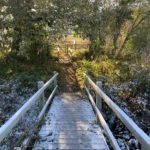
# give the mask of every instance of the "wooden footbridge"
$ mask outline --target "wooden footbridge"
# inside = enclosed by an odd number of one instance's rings
[[[141,129],[135,124],[133,120],[129,117],[102,91],[101,86],[101,82],[94,83],[90,78],[90,77],[85,74],[85,90],[87,95],[86,98],[75,93],[66,93],[58,94],[57,78],[59,74],[55,73],[53,77],[49,81],[43,85],[42,82],[39,82],[39,90],[0,128],[0,142],[2,142],[19,122],[21,118],[25,116],[26,112],[36,103],[42,101],[44,97],[44,91],[54,84],[54,88],[41,111],[37,119],[37,124],[41,123],[39,130],[35,130],[35,134],[37,134],[38,138],[32,142],[32,136],[26,138],[18,149],[23,150],[27,149],[40,150],[59,150],[57,149],[64,150],[109,150],[108,140],[114,150],[120,150],[120,148],[108,125],[103,117],[101,112],[102,108],[102,102],[107,104],[108,106],[124,124],[128,129],[135,137],[141,145],[141,149],[146,150],[150,150],[150,137]],[[96,96],[96,101],[91,94],[90,89],[94,89]]]

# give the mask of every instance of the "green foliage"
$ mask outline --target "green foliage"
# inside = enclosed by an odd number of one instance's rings
[[[25,57],[21,56],[16,56],[16,54],[14,53],[11,53],[7,54],[3,60],[3,61],[0,62],[0,78],[5,79],[14,78],[16,76],[22,76],[22,80],[25,75],[25,79],[28,75],[30,77],[34,77],[35,79],[40,80],[47,81],[49,78],[53,73],[52,71],[54,70],[53,66],[50,64],[46,62],[41,63],[43,64],[35,63],[34,63],[27,61]]]
[[[49,58],[51,48],[51,44],[49,43],[48,34],[45,26],[41,24],[42,25],[34,25],[32,28],[32,33],[30,29],[30,27],[27,31],[23,37],[22,36],[23,41],[21,43],[20,47],[20,51],[19,55],[21,55],[25,56],[28,60],[32,60],[34,62],[37,60],[44,61],[48,58]]]
[[[36,0],[37,1],[30,0],[32,1],[26,0],[13,0],[15,1],[8,0],[3,2],[5,3],[1,3],[0,8],[0,50],[4,52],[5,51],[11,51],[16,53],[16,55],[24,56],[27,60],[29,60],[33,62],[37,62],[41,61],[42,62],[48,59],[52,48],[53,43],[64,34],[66,29],[64,24],[66,24],[66,23],[65,19],[61,18],[60,20],[60,13],[58,9],[55,5],[59,5],[59,2],[55,2],[54,0],[52,5],[52,1],[46,0],[42,1]]]
[[[47,76],[50,68],[45,71],[41,68],[36,66],[43,64],[42,63],[49,58],[53,47],[52,45],[62,37],[68,34],[68,29],[74,30],[74,37],[79,33],[82,37],[86,37],[91,41],[90,52],[82,50],[80,53],[73,54],[77,60],[82,59],[78,63],[77,75],[80,82],[83,78],[82,73],[86,71],[93,77],[102,79],[112,83],[121,82],[135,78],[135,74],[139,71],[137,68],[144,64],[144,58],[143,53],[146,53],[146,57],[148,55],[150,46],[148,41],[150,40],[150,28],[149,30],[150,23],[149,12],[150,14],[149,1],[144,0],[142,1],[137,0],[133,1],[127,0],[122,0],[111,2],[112,1],[102,2],[98,0],[93,1],[87,0],[64,0],[66,1],[54,0],[12,0],[7,1],[3,0],[0,5],[0,61],[1,65],[0,76],[9,77],[26,70],[27,73],[38,74],[42,76]],[[146,82],[139,78],[142,82],[140,87],[142,87]],[[58,59],[58,58],[55,53],[55,58]]]
[[[74,60],[81,60],[86,58],[86,55],[88,55],[89,51],[90,50],[86,49],[82,48],[84,49],[80,49],[73,51],[72,58]]]
[[[77,72],[77,77],[82,87],[83,83],[83,73],[88,72],[86,73],[90,75],[90,77],[91,77],[95,80],[99,80],[111,83],[115,83],[120,81],[121,73],[121,68],[119,66],[118,61],[114,60],[108,58],[108,57],[104,55],[102,56],[98,59],[93,61],[89,61],[84,59],[84,60],[78,62],[79,69],[78,67]]]
[[[34,61],[39,60],[43,61],[45,57],[49,55],[49,51],[51,50],[51,45],[58,39],[64,35],[66,35],[69,28],[71,28],[76,31],[74,34],[79,33],[84,37],[88,37],[91,42],[90,53],[94,58],[98,55],[104,54],[108,54],[112,57],[120,58],[122,56],[133,54],[135,49],[138,51],[147,47],[147,43],[149,22],[149,2],[144,0],[145,1],[123,1],[125,0],[115,1],[116,5],[109,1],[102,3],[98,0],[92,1],[87,0],[83,1],[77,0],[76,1],[70,0],[66,1],[54,0],[32,1],[24,0],[13,0],[3,1],[0,7],[2,11],[0,11],[0,33],[3,42],[0,44],[0,48],[4,51],[12,50],[17,54],[25,56],[28,60],[32,60]],[[141,27],[144,26],[144,29]]]
[[[84,59],[80,61],[78,61],[77,66],[78,64],[77,73],[76,75],[81,86],[83,87],[83,75],[86,71],[95,81],[100,80],[108,84],[109,83],[113,84],[125,82],[130,81],[134,81],[138,82],[138,86],[135,87],[137,87],[133,93],[139,92],[142,93],[147,91],[149,93],[148,88],[149,90],[149,75],[143,70],[147,70],[148,73],[148,68],[144,68],[141,66],[140,68],[139,64],[132,64],[130,63],[132,62],[128,61],[117,60],[113,58],[110,58],[106,55],[102,55],[98,57],[94,60],[88,60]],[[144,89],[146,88],[147,90]]]

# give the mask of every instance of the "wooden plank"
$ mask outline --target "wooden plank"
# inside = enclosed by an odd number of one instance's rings
[[[67,94],[66,96],[59,96],[55,98],[52,104],[51,110],[48,113],[46,120],[39,133],[39,140],[36,141],[33,149],[36,150],[41,148],[48,149],[66,149],[64,150],[71,149],[78,149],[78,150],[82,149],[88,150],[86,149],[95,150],[107,150],[109,149],[106,142],[101,129],[97,124],[96,121],[96,117],[88,101],[82,100],[81,98],[77,97],[70,95]]]

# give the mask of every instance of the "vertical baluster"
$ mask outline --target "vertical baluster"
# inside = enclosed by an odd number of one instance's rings
[[[44,92],[43,92],[39,100],[39,106],[42,107],[45,101],[45,97]],[[38,81],[38,90],[44,86],[44,82],[42,81]]]

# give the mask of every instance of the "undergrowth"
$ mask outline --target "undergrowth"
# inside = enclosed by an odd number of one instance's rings
[[[48,80],[53,73],[54,66],[52,65],[51,65],[50,61],[44,61],[43,59],[43,62],[34,62],[34,63],[27,60],[24,57],[20,56],[15,55],[17,54],[11,53],[6,53],[8,54],[3,54],[3,57],[1,54],[0,65],[0,79],[6,79],[6,80],[17,77],[18,76],[23,78],[28,76],[35,79],[40,80],[44,80],[44,81]]]
[[[86,58],[87,52],[86,50],[85,55],[82,55],[82,58],[76,62],[77,67],[76,74],[78,80],[81,87],[83,88],[84,80],[84,73],[87,73],[95,82],[97,81],[101,81],[106,85],[110,85],[114,86],[117,84],[119,84],[127,82],[135,82],[136,84],[136,93],[138,93],[145,94],[145,93],[149,94],[149,98],[150,96],[150,78],[149,68],[148,66],[144,66],[143,64],[138,62],[138,63],[132,61],[132,60],[128,61],[121,59],[120,60],[118,59],[111,58],[105,55],[100,55],[93,59],[89,58],[91,59]]]

